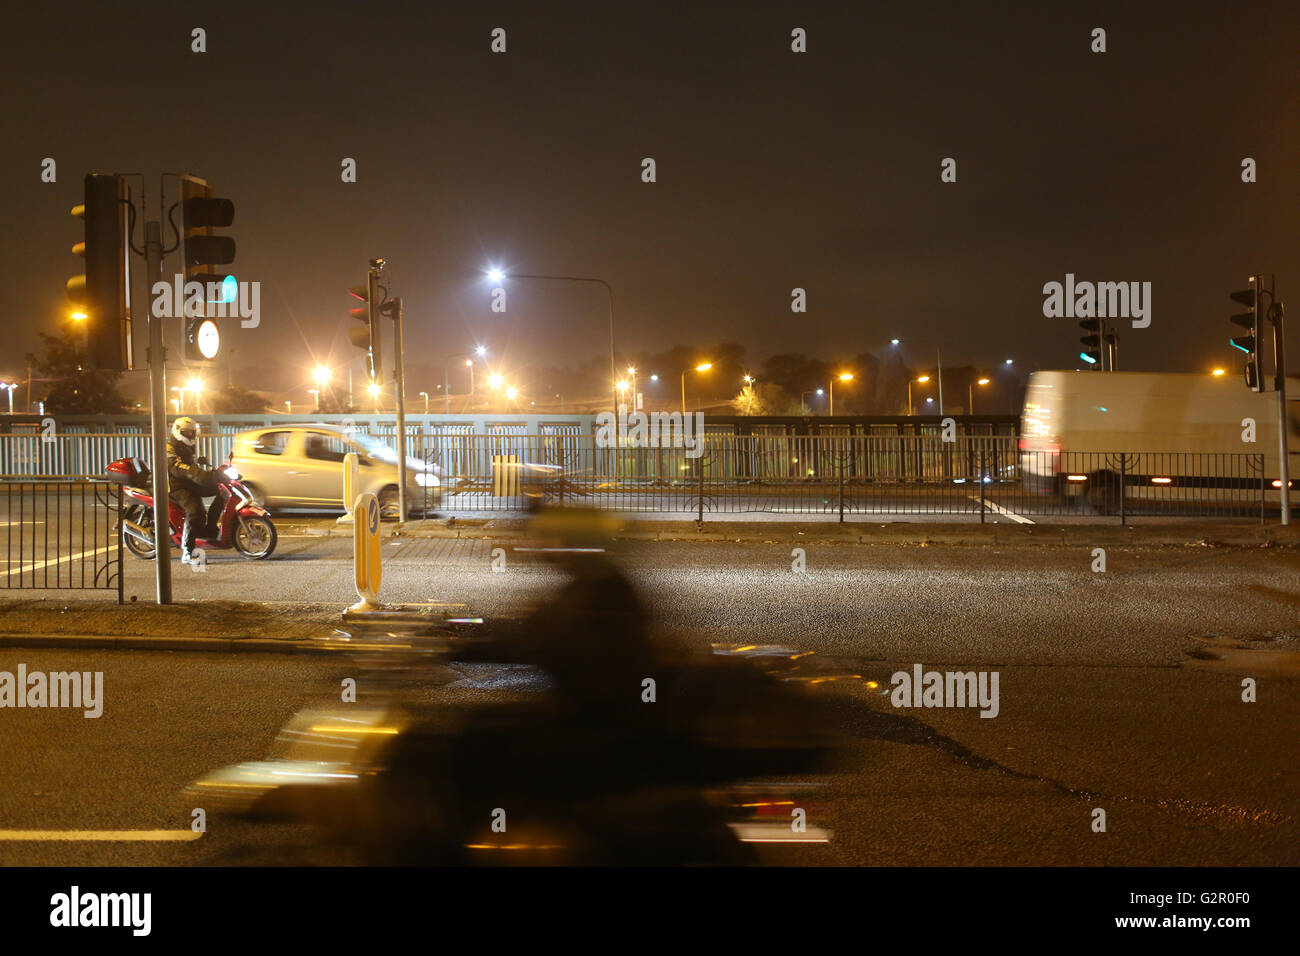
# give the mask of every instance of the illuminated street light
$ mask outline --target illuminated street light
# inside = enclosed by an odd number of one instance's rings
[[[484,357],[487,355],[487,351],[486,347],[482,346],[477,346],[475,349],[475,354],[479,357]]]
[[[986,377],[980,377],[976,383],[968,383],[968,414],[973,415],[973,385],[977,384],[982,387],[990,383],[990,379]]]
[[[498,373],[492,373],[489,378],[489,386],[495,389],[500,388],[503,383],[503,377]]]
[[[321,410],[320,405],[320,389],[309,389],[307,393],[314,396],[315,413],[319,414]]]
[[[1225,374],[1225,370],[1221,368],[1216,368],[1212,370],[1212,375],[1216,377],[1221,376]]]
[[[518,391],[516,387],[512,386],[508,386],[505,393],[507,398],[512,401],[517,397]]]
[[[828,414],[833,415],[833,388],[835,379],[833,377],[830,382],[829,399],[829,410]],[[854,379],[853,374],[845,372],[838,375],[838,380],[842,382],[848,382]]]
[[[79,321],[78,322],[86,320],[88,317],[87,313],[78,311],[71,314],[71,318],[75,321]]]
[[[713,366],[711,362],[707,362],[696,365],[693,369],[689,368],[682,371],[681,376],[681,391],[682,415],[686,415],[685,382],[685,376],[687,372],[692,371],[699,373],[709,371]]]
[[[318,385],[323,387],[331,381],[332,373],[329,368],[322,366],[317,366],[313,373],[313,378]]]
[[[911,389],[912,381],[910,378],[908,381],[908,415],[914,415],[914,408]],[[930,381],[930,376],[926,375],[921,375],[916,380],[917,382],[923,384]]]
[[[614,322],[614,299],[612,287],[606,280],[594,277],[563,275],[527,274],[517,273],[509,276],[497,267],[490,267],[486,274],[489,280],[500,283],[506,279],[571,282],[594,284],[600,285],[604,289],[608,302],[609,348],[611,383],[617,375],[616,368]],[[614,414],[618,414],[618,395],[616,391],[611,394]]]
[[[896,346],[900,345],[900,341],[898,338],[894,338],[892,339],[891,340],[891,345]]]
[[[424,398],[425,414],[428,415],[429,413],[429,394],[425,391],[421,391],[417,394]]]

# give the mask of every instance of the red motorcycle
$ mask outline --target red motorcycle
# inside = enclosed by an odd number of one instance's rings
[[[264,559],[274,553],[278,535],[268,512],[259,505],[243,484],[236,469],[227,462],[213,473],[216,485],[215,499],[208,512],[208,527],[200,530],[196,547],[206,551],[232,548],[247,558]],[[147,560],[155,557],[154,510],[150,469],[140,458],[125,457],[112,462],[105,469],[109,476],[123,485],[124,504],[120,527],[124,545],[136,557]],[[169,523],[173,546],[180,548],[185,520],[184,510],[174,501],[169,503]]]

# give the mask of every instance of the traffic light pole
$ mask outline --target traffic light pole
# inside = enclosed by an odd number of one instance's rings
[[[1276,367],[1275,385],[1277,394],[1280,480],[1281,525],[1290,525],[1290,479],[1287,405],[1286,392],[1286,373],[1284,351],[1284,306],[1274,299],[1269,311],[1269,317],[1273,324]]]
[[[402,299],[397,297],[392,300],[392,309],[391,313],[394,323],[394,380],[396,404],[397,444],[399,488],[399,522],[405,522],[408,516],[407,503],[407,462],[405,438],[406,431],[404,386],[403,327],[403,316]]]
[[[170,554],[169,486],[166,449],[167,433],[165,359],[163,344],[163,319],[153,315],[153,309],[148,308],[149,338],[148,360],[150,387],[150,414],[153,467],[153,483],[156,590],[157,604],[172,604],[172,586]],[[145,249],[147,286],[151,291],[162,279],[161,221],[145,222]]]

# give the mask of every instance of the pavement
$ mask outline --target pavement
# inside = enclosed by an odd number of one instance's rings
[[[894,567],[898,585],[906,585],[909,567],[922,573],[936,566],[969,567],[969,584],[998,603],[1024,601],[1033,591],[1013,569],[1024,569],[1036,582],[1053,565],[1086,570],[1097,547],[1126,564],[1134,554],[1153,566],[1203,559],[1230,563],[1248,552],[1300,555],[1300,527],[1220,522],[1116,526],[854,524],[738,522],[701,530],[692,522],[618,521],[615,546],[632,567],[671,593],[699,593],[707,607],[718,592],[698,583],[715,577],[717,586],[753,593],[755,572],[790,566],[795,547],[804,550],[809,572],[795,579],[814,594],[795,599],[771,577],[761,599],[770,620],[798,622],[803,601],[820,600],[834,606],[850,600],[840,588],[814,584],[833,570],[854,584],[854,573]],[[344,611],[358,599],[351,585],[351,529],[324,518],[285,522],[278,553],[266,562],[249,562],[225,552],[213,552],[202,575],[173,563],[174,603],[163,607],[152,602],[152,563],[126,558],[130,601],[120,607],[94,592],[12,591],[0,603],[0,646],[302,653],[334,653],[360,621],[344,622]],[[380,595],[398,619],[433,627],[446,618],[522,613],[542,598],[556,578],[544,561],[522,550],[532,541],[524,519],[496,519],[479,522],[427,521],[383,526],[385,583]],[[509,575],[490,574],[492,555],[499,549]],[[267,600],[243,600],[251,583]],[[1163,602],[1159,595],[1151,595],[1153,610]],[[1112,565],[1108,580],[1123,578]]]

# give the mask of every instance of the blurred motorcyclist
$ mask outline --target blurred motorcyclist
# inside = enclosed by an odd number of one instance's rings
[[[185,512],[181,562],[187,564],[191,562],[196,541],[201,530],[206,528],[208,516],[202,502],[203,497],[214,493],[211,471],[196,462],[196,444],[199,431],[199,423],[187,416],[182,416],[173,422],[166,448],[170,499],[178,504]]]

